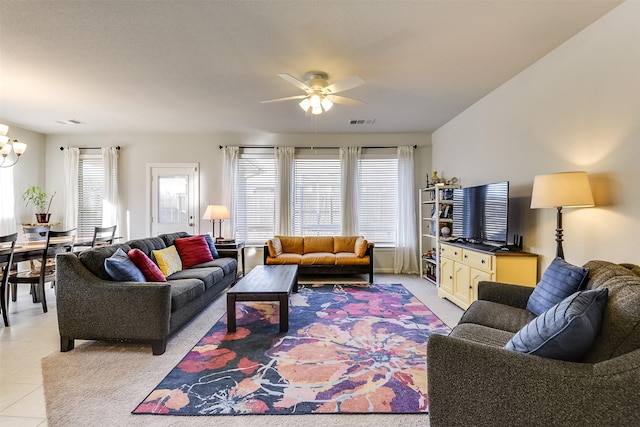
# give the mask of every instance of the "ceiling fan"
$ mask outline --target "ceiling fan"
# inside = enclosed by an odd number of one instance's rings
[[[279,77],[302,90],[307,94],[260,101],[262,103],[268,103],[292,100],[302,100],[299,104],[304,111],[309,114],[320,114],[329,110],[334,104],[351,105],[362,105],[366,104],[365,102],[336,94],[356,87],[365,83],[364,79],[359,76],[354,76],[332,84],[328,84],[328,74],[320,71],[310,71],[303,76],[304,82],[288,74],[284,73],[277,74]]]

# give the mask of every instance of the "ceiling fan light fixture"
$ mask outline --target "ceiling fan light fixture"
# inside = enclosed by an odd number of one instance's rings
[[[330,110],[332,108],[333,104],[333,102],[329,99],[327,97],[323,97],[321,104],[325,112]]]
[[[321,102],[322,100],[319,94],[314,94],[309,98],[310,104],[310,105],[314,110],[321,107]]]
[[[304,98],[299,104],[300,107],[306,112],[308,111],[310,107],[310,103],[309,98]]]
[[[317,115],[321,114],[323,111],[323,110],[321,106],[316,106],[318,107],[312,107],[312,111],[311,109],[312,114]]]

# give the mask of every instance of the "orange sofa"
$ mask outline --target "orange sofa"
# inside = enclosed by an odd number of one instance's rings
[[[374,244],[359,236],[310,236],[306,237],[288,236],[277,236],[267,241],[264,247],[264,265],[293,264],[299,265],[299,275],[348,274],[369,274],[369,283],[373,283],[373,252]]]

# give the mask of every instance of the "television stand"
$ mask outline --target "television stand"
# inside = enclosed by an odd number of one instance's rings
[[[501,251],[499,247],[483,244],[455,243],[449,242],[440,244],[440,269],[441,277],[438,295],[451,301],[465,310],[478,296],[477,288],[480,281],[493,281],[533,287],[537,284],[537,255],[525,252]],[[488,246],[490,250],[481,247],[484,245]]]

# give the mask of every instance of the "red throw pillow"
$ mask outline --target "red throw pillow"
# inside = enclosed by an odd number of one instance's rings
[[[127,254],[131,260],[142,272],[145,278],[149,282],[166,282],[166,279],[159,267],[142,251],[139,249],[135,248],[130,250]]]
[[[175,239],[174,243],[176,247],[181,260],[183,268],[187,268],[210,261],[214,261],[212,255],[204,235],[195,236]]]

